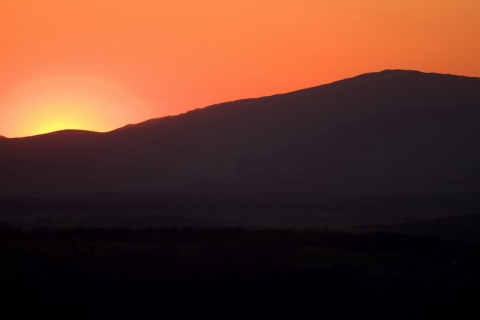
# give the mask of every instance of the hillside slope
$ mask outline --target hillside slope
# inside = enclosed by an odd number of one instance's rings
[[[273,193],[277,192],[326,193],[480,193],[480,125],[480,79],[448,75],[422,73],[414,71],[387,70],[382,72],[366,74],[326,85],[274,96],[223,103],[176,116],[156,119],[103,134],[78,131],[66,131],[20,139],[0,139],[0,197],[50,196],[124,192],[169,193]]]

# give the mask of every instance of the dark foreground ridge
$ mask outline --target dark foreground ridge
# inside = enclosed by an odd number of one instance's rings
[[[382,319],[428,318],[439,316],[466,316],[477,311],[480,282],[480,253],[478,243],[445,241],[383,233],[356,234],[314,229],[300,231],[271,229],[247,230],[236,228],[152,228],[136,230],[123,228],[111,229],[57,229],[43,228],[24,230],[2,225],[0,235],[0,294],[4,313],[13,310],[18,317],[37,315],[71,319],[140,318],[156,316],[167,317],[207,316],[211,318],[282,317],[293,318],[316,317],[343,318],[355,316]]]

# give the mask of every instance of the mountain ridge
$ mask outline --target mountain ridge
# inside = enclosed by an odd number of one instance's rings
[[[151,119],[135,124],[130,124],[109,132],[114,132],[120,130],[129,128],[130,129],[138,125],[158,121],[162,119],[168,119],[174,117],[181,116],[189,114],[210,108],[223,106],[227,104],[251,101],[255,100],[275,97],[279,97],[292,94],[296,94],[308,91],[339,84],[344,83],[347,81],[364,80],[370,79],[377,80],[382,78],[403,75],[414,75],[437,76],[455,77],[459,78],[474,79],[480,80],[480,77],[473,77],[460,75],[431,72],[423,72],[415,70],[391,69],[387,69],[377,72],[370,72],[324,84],[283,93],[279,93],[271,95],[253,98],[247,98],[231,101],[226,101],[203,107],[194,109],[181,114]]]
[[[53,134],[58,134],[72,132],[76,132],[107,134],[114,132],[131,129],[137,126],[152,123],[159,121],[185,115],[202,110],[210,108],[222,106],[233,103],[250,101],[260,99],[270,98],[299,93],[337,84],[343,83],[347,81],[366,80],[375,80],[384,79],[390,77],[397,77],[401,75],[416,75],[452,77],[470,79],[480,79],[480,77],[467,76],[461,75],[432,72],[424,72],[416,70],[392,69],[387,69],[376,72],[370,72],[338,80],[328,83],[287,92],[252,98],[245,98],[237,100],[227,101],[217,103],[203,107],[193,109],[180,114],[148,119],[138,123],[132,123],[112,130],[107,132],[98,132],[89,130],[75,129],[64,129],[53,132],[23,137],[11,137],[0,136],[0,138],[13,139],[27,139],[39,136],[47,136]]]
[[[476,124],[480,119],[480,78],[400,70],[386,70],[365,74],[319,86],[271,96],[226,102],[190,111],[183,114],[154,119],[103,133],[67,131],[19,139],[1,139],[0,172],[18,190],[31,190],[33,194],[75,194],[136,191],[159,193],[175,190],[208,192],[213,185],[216,191],[239,189],[250,192],[297,191],[350,193],[369,192],[478,192],[479,173],[475,163],[480,157],[475,151],[480,136]],[[22,194],[5,185],[0,190],[0,196]]]

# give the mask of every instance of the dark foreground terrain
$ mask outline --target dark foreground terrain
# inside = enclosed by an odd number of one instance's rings
[[[480,243],[408,236],[391,232],[354,233],[333,231],[325,229],[254,229],[207,227],[174,227],[135,229],[121,228],[42,228],[24,229],[3,224],[0,228],[0,301],[5,312],[12,311],[19,317],[30,316],[60,317],[64,319],[115,318],[143,319],[153,316],[170,319],[174,317],[201,316],[228,318],[270,318],[281,316],[294,319],[311,318],[330,318],[363,317],[388,319],[395,318],[429,318],[440,315],[457,317],[468,312],[478,313],[477,305],[480,301]]]

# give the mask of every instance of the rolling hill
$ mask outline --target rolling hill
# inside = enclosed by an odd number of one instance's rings
[[[273,96],[222,103],[176,116],[154,119],[106,133],[98,133],[70,130],[26,138],[0,139],[0,198],[105,197],[122,194],[121,199],[134,195],[148,195],[149,199],[184,197],[216,199],[216,203],[236,199],[240,195],[277,205],[286,199],[306,207],[311,211],[336,211],[374,210],[379,203],[386,210],[452,210],[475,211],[478,206],[477,196],[480,190],[480,78],[397,70],[366,74],[325,85]]]

